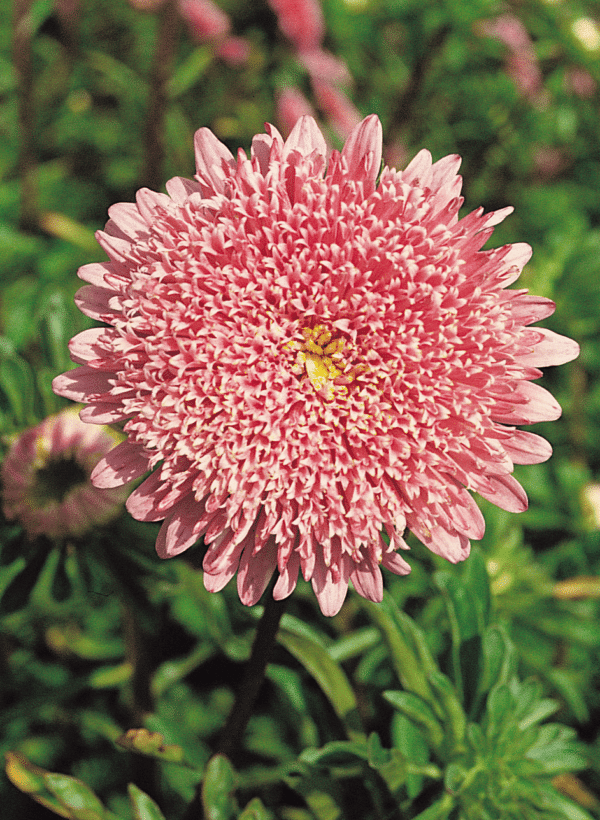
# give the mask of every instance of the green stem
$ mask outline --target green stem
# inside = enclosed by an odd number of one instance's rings
[[[175,0],[167,0],[159,14],[157,40],[150,80],[150,91],[149,106],[146,127],[145,152],[145,166],[143,172],[143,185],[157,191],[163,184],[165,149],[164,125],[168,100],[167,85],[170,77],[175,55],[179,25],[179,13]]]
[[[236,696],[228,718],[220,736],[216,752],[230,757],[234,755],[241,743],[258,695],[265,676],[265,672],[273,649],[281,618],[285,609],[285,601],[276,601],[273,597],[273,589],[277,575],[276,572],[264,596],[264,610],[258,625],[251,650],[251,654],[244,670]],[[187,808],[183,820],[199,820],[203,817],[201,785],[199,784],[195,796]]]
[[[21,197],[20,226],[24,231],[38,231],[37,176],[37,171],[34,138],[35,119],[33,98],[34,78],[32,52],[32,27],[31,10],[32,0],[15,0],[13,15],[13,59],[18,85],[18,111],[20,146],[19,151],[18,166],[21,183]]]

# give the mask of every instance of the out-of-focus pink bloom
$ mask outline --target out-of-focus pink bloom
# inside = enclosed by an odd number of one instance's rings
[[[568,163],[568,157],[564,150],[554,147],[541,145],[534,148],[533,154],[534,166],[536,174],[539,178],[545,181],[553,178],[567,167]]]
[[[280,29],[298,50],[308,50],[316,48],[320,45],[324,35],[324,21],[321,6],[318,0],[268,0],[269,4],[276,13]]]
[[[479,27],[481,32],[500,41],[508,47],[507,71],[514,81],[521,94],[526,97],[535,98],[542,89],[542,75],[538,63],[532,41],[527,30],[521,21],[515,16],[511,14],[505,14],[493,20],[484,21]]]
[[[598,86],[595,80],[587,70],[577,67],[573,67],[568,70],[565,79],[565,84],[568,89],[581,98],[586,99],[593,97],[597,90]]]
[[[89,283],[76,298],[84,313],[109,325],[81,332],[70,343],[71,356],[82,366],[55,379],[56,392],[87,404],[81,418],[94,424],[122,421],[128,438],[100,461],[92,476],[97,487],[117,487],[155,470],[130,496],[126,507],[140,521],[164,520],[156,545],[160,557],[176,556],[204,537],[204,584],[218,592],[236,574],[241,601],[256,604],[276,569],[275,598],[286,598],[295,587],[299,571],[310,580],[323,613],[333,616],[342,605],[350,580],[361,596],[380,602],[383,592],[381,565],[400,575],[410,570],[398,551],[408,548],[402,536],[407,525],[429,549],[455,563],[467,557],[471,538],[482,538],[485,521],[469,490],[514,513],[526,509],[527,495],[512,475],[514,465],[544,462],[552,452],[546,440],[515,426],[559,418],[560,406],[548,392],[534,383],[542,374],[538,367],[568,362],[579,353],[576,342],[531,324],[553,313],[552,301],[509,288],[532,253],[525,243],[482,251],[494,228],[512,209],[486,214],[480,209],[459,220],[461,197],[460,158],[453,154],[434,163],[428,151],[421,151],[403,172],[381,167],[382,135],[380,122],[373,114],[354,128],[341,153],[334,151],[328,163],[326,142],[312,117],[301,117],[285,142],[273,126],[253,140],[251,157],[232,153],[205,127],[195,134],[197,177],[167,182],[168,196],[142,189],[136,203],[111,206],[106,231],[96,234],[110,261],[81,267],[80,276]]]
[[[534,98],[538,95],[542,88],[542,76],[535,55],[532,50],[514,52],[509,55],[507,61],[507,70],[522,95],[529,98]]]
[[[291,87],[286,87],[277,95],[277,114],[278,122],[285,137],[287,137],[290,133],[298,120],[303,116],[313,116],[315,113],[310,103],[302,93],[297,88]]]
[[[316,100],[321,110],[325,113],[335,132],[342,140],[346,139],[361,120],[361,114],[345,95],[335,86],[329,83],[315,78],[312,83]]]
[[[222,38],[230,31],[230,21],[228,15],[210,0],[179,0],[179,7],[181,15],[186,22],[193,38],[200,42]]]
[[[22,433],[13,444],[1,466],[2,500],[4,515],[8,520],[17,519],[30,537],[45,535],[50,538],[63,538],[80,536],[115,517],[121,509],[128,492],[124,487],[102,490],[93,485],[89,477],[97,464],[123,437],[106,427],[94,428],[80,420],[76,408],[68,408]]]
[[[306,51],[301,51],[298,55],[299,60],[308,72],[312,79],[318,79],[332,84],[347,85],[351,82],[351,76],[345,62],[336,57],[332,54],[319,48]]]
[[[492,20],[481,21],[480,27],[487,35],[493,37],[508,46],[510,50],[515,51],[527,49],[531,48],[531,39],[527,30],[521,21],[515,16],[511,14],[505,14]]]
[[[245,38],[236,36],[228,36],[217,45],[216,50],[216,55],[225,62],[233,66],[240,66],[245,64],[249,58],[250,50],[250,45]]]
[[[79,18],[81,9],[81,0],[54,0],[54,7],[60,19],[68,25]]]

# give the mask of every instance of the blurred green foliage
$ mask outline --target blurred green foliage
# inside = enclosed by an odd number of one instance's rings
[[[77,543],[28,542],[17,523],[0,523],[0,718],[10,781],[2,783],[2,818],[180,818],[201,779],[204,815],[219,820],[269,820],[539,818],[582,820],[600,816],[600,628],[600,513],[592,491],[600,479],[600,39],[597,3],[535,0],[504,4],[491,0],[323,0],[325,47],[348,67],[350,82],[338,90],[364,115],[375,111],[383,122],[387,162],[402,164],[425,146],[438,158],[455,151],[463,156],[466,208],[515,206],[515,213],[495,231],[494,244],[527,240],[535,253],[518,284],[558,303],[546,325],[581,342],[580,359],[543,377],[564,408],[562,421],[536,427],[556,448],[552,461],[516,472],[531,498],[529,511],[516,517],[482,502],[488,528],[480,550],[463,567],[450,567],[411,540],[411,576],[386,578],[388,592],[381,607],[351,597],[338,617],[325,620],[301,582],[280,628],[278,646],[238,760],[213,755],[243,663],[249,655],[257,614],[241,606],[233,588],[213,596],[204,590],[197,556],[160,564],[152,552],[157,528],[123,518]],[[287,87],[299,89],[314,108],[332,145],[340,147],[339,129],[266,1],[222,0],[235,34],[246,38],[250,53],[239,66],[225,61],[212,41],[196,42],[180,20],[170,70],[163,82],[162,140],[152,136],[147,115],[158,88],[156,61],[163,12],[143,13],[123,0],[15,3],[29,10],[24,34],[13,29],[20,13],[0,3],[0,434],[5,449],[14,435],[64,406],[51,390],[51,378],[69,367],[67,342],[90,323],[73,305],[78,266],[104,258],[93,237],[113,202],[132,200],[138,187],[193,173],[192,134],[207,125],[233,149],[247,146],[266,120],[285,128],[278,95]],[[527,36],[516,49],[498,35],[497,21],[509,16]]]

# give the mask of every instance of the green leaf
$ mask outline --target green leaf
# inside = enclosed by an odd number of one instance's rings
[[[131,729],[114,741],[122,748],[172,763],[181,763],[184,757],[184,753],[181,746],[173,744],[166,744],[164,736],[158,732],[153,732],[143,728],[139,729]]]
[[[399,691],[384,691],[383,696],[391,705],[424,730],[429,741],[433,748],[437,750],[442,746],[445,736],[444,730],[433,711],[423,699],[411,692]]]
[[[369,756],[367,744],[353,741],[333,741],[326,744],[322,748],[305,750],[300,754],[300,759],[312,765],[329,766],[343,766],[354,765],[365,762]]]
[[[134,820],[165,820],[164,816],[158,806],[147,794],[142,791],[134,784],[130,783],[128,787],[128,792],[134,815]]]
[[[467,722],[466,714],[460,702],[454,686],[448,677],[440,672],[434,672],[429,675],[428,679],[437,698],[438,709],[442,708],[445,718],[444,725],[449,728],[453,740],[457,747],[461,746],[464,740]]]
[[[27,604],[30,595],[36,585],[50,552],[44,546],[36,551],[25,566],[10,582],[2,594],[0,601],[0,615],[7,615],[21,609]]]
[[[225,756],[218,754],[211,758],[206,767],[202,787],[202,803],[206,820],[232,820],[237,812],[236,802],[233,795],[236,787],[236,774],[230,762]]]
[[[194,49],[185,60],[179,63],[169,80],[167,87],[167,92],[171,98],[177,98],[188,90],[197,82],[201,79],[210,65],[214,58],[214,53],[212,48],[208,46],[202,46]]]
[[[0,387],[6,396],[16,423],[20,426],[26,426],[34,423],[33,398],[35,394],[34,389],[34,378],[31,368],[28,363],[17,354],[12,343],[8,339],[0,337]]]
[[[380,629],[387,644],[394,669],[403,688],[418,695],[427,701],[432,702],[431,691],[426,677],[427,673],[437,670],[437,665],[433,659],[424,635],[417,625],[399,609],[389,594],[385,592],[381,605],[364,600],[360,602]]]
[[[463,580],[448,572],[437,572],[435,576],[435,580],[443,595],[450,621],[452,634],[452,652],[454,680],[461,697],[468,709],[472,702],[480,679],[482,662],[481,635],[483,627],[483,616],[478,610],[476,602],[477,589],[472,591],[464,584]],[[476,577],[478,588],[480,579]],[[489,599],[489,588],[486,595]]]
[[[345,674],[341,667],[331,656],[326,647],[312,636],[302,634],[296,626],[295,621],[288,616],[284,616],[276,639],[294,656],[317,682],[344,724],[351,739],[364,738],[359,719],[355,695]]]
[[[29,762],[22,754],[9,751],[6,755],[6,773],[8,778],[18,789],[32,798],[37,802],[61,817],[67,818],[71,816],[59,801],[48,790],[44,778],[47,771]]]
[[[490,739],[494,739],[503,727],[508,719],[514,719],[514,700],[509,688],[506,684],[498,684],[490,693],[487,703],[487,720],[486,733]]]
[[[74,820],[105,820],[105,808],[99,799],[87,785],[78,779],[64,775],[50,772],[44,775],[44,781],[47,788],[69,812],[68,816]]]
[[[271,820],[272,815],[268,811],[260,799],[256,797],[251,800],[239,816],[238,820]]]
[[[516,671],[516,654],[512,645],[503,629],[494,626],[488,628],[484,633],[482,646],[484,659],[483,670],[478,689],[477,702],[482,702],[484,697],[496,684],[505,683],[512,678]]]

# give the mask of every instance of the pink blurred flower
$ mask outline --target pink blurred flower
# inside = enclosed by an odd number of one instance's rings
[[[230,21],[228,15],[210,0],[179,0],[179,8],[181,15],[187,23],[193,38],[200,42],[224,37],[230,31]]]
[[[325,141],[312,117],[300,118],[286,142],[272,126],[253,140],[251,159],[240,150],[236,158],[206,127],[195,133],[197,178],[170,180],[166,196],[142,188],[135,204],[112,205],[106,230],[97,234],[111,261],[81,267],[80,276],[91,284],[79,291],[78,304],[85,314],[110,325],[80,332],[69,344],[73,359],[83,365],[55,379],[57,393],[89,404],[80,415],[94,424],[124,421],[128,438],[101,461],[92,474],[97,487],[116,487],[155,470],[130,496],[126,507],[140,521],[164,520],[156,545],[160,557],[175,556],[205,537],[204,584],[218,592],[236,573],[240,598],[248,606],[258,601],[275,569],[280,572],[273,594],[279,600],[292,593],[300,570],[313,587],[324,614],[336,614],[351,582],[362,596],[378,602],[383,594],[381,566],[403,575],[410,567],[396,550],[408,548],[402,537],[406,525],[434,552],[455,563],[469,555],[469,538],[482,538],[485,521],[469,490],[515,513],[527,507],[526,493],[512,476],[513,465],[546,461],[552,450],[544,439],[514,426],[558,418],[561,408],[548,392],[534,383],[543,367],[575,358],[578,344],[548,330],[526,326],[553,313],[552,301],[509,289],[530,256],[530,247],[520,244],[482,251],[494,228],[512,209],[485,214],[481,208],[460,220],[460,158],[454,154],[434,163],[425,149],[401,172],[385,168],[377,185],[383,144],[380,122],[373,114],[360,123],[327,165]]]
[[[7,520],[17,519],[30,537],[45,535],[52,539],[80,536],[109,521],[118,514],[128,494],[127,488],[99,489],[92,484],[89,476],[97,464],[122,438],[109,428],[94,428],[80,420],[76,408],[68,408],[22,433],[12,445],[1,467],[3,510]]]
[[[246,39],[238,36],[228,36],[218,44],[216,51],[218,57],[227,63],[233,66],[239,66],[243,65],[247,62],[250,52],[250,45]]]
[[[527,30],[521,21],[515,16],[511,14],[505,14],[493,20],[484,21],[480,26],[481,31],[488,36],[494,37],[508,47],[507,70],[522,95],[528,97],[536,97],[542,88],[542,76],[532,42]]]
[[[533,159],[536,176],[540,179],[546,181],[555,177],[563,171],[569,163],[569,158],[565,150],[556,147],[539,145],[533,148]]]
[[[327,116],[332,128],[341,139],[345,140],[361,120],[361,114],[345,95],[335,86],[325,81],[313,79],[313,88],[318,105]]]
[[[302,93],[297,88],[291,87],[286,87],[277,95],[277,118],[283,132],[284,136],[289,135],[298,120],[303,116],[314,116],[314,111],[310,103]]]
[[[348,85],[351,80],[351,76],[345,62],[336,57],[332,54],[319,48],[299,52],[298,58],[310,75],[312,80],[316,79],[340,85]]]
[[[578,96],[584,99],[588,99],[594,96],[598,88],[596,81],[587,70],[577,67],[571,67],[568,71],[565,78],[565,84],[568,89]]]
[[[324,34],[324,21],[321,6],[318,0],[268,0],[269,4],[275,12],[278,18],[278,23],[281,30],[290,41],[300,50],[316,48],[322,41]]]

